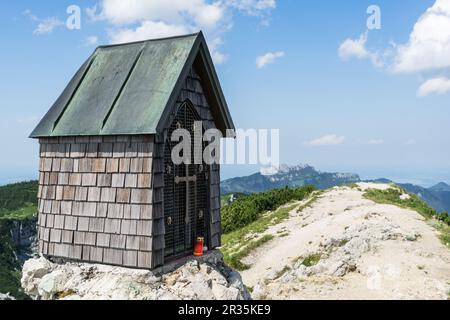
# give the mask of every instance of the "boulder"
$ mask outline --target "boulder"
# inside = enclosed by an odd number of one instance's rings
[[[199,299],[214,300],[245,300],[250,299],[250,295],[245,287],[239,274],[224,264],[222,254],[216,251],[199,258],[189,259],[181,264],[166,266],[158,270],[141,270],[96,264],[68,262],[62,263],[54,263],[42,257],[29,260],[25,263],[23,272],[22,285],[26,293],[35,299],[50,300],[56,299],[73,300],[163,300],[184,299],[195,300]]]

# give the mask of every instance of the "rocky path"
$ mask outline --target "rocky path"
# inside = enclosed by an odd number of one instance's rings
[[[253,267],[241,273],[244,283],[253,289],[253,298],[274,299],[448,299],[450,288],[450,249],[441,243],[437,236],[437,231],[416,212],[391,205],[377,204],[363,197],[364,190],[368,188],[387,189],[390,185],[360,183],[359,189],[345,187],[335,188],[325,192],[312,206],[298,212],[293,209],[289,219],[278,225],[271,227],[268,232],[278,236],[282,232],[284,237],[278,237],[256,250],[243,261]]]

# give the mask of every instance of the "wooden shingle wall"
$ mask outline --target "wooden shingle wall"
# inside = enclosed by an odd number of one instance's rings
[[[78,260],[133,267],[152,268],[152,249],[155,245],[152,233],[154,227],[152,202],[158,198],[153,191],[153,170],[154,136],[114,136],[110,137],[74,137],[44,138],[40,139],[39,194],[39,250],[43,255]]]
[[[200,78],[193,68],[191,68],[183,87],[179,95],[172,114],[176,115],[176,110],[182,103],[188,99],[192,102],[201,118],[206,129],[211,129],[216,127],[210,109],[209,105],[204,94]],[[221,231],[220,208],[220,164],[215,164],[211,166],[210,175],[210,209],[210,239],[209,244],[212,249],[220,246]],[[154,186],[154,200],[155,205],[163,198],[164,184],[164,134],[155,137],[154,169],[156,182],[156,173],[161,176],[161,182]],[[153,248],[153,261],[155,266],[164,263],[164,237],[162,237],[160,242],[153,241],[159,246]],[[161,206],[158,205],[158,209],[154,208],[154,214],[161,217],[161,224],[158,224],[157,229],[153,228],[154,234],[164,234],[164,211],[163,202],[161,200]],[[159,192],[156,192],[157,188],[161,189],[161,198],[159,198]],[[172,117],[166,127],[168,127],[174,118]]]
[[[153,191],[153,228],[152,232],[153,236],[152,261],[152,267],[161,266],[164,262],[165,231],[164,210],[163,202],[164,198],[164,137],[161,135],[156,135],[155,137],[153,161],[153,172],[154,178]]]

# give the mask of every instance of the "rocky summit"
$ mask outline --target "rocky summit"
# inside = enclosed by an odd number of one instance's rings
[[[61,263],[54,263],[43,257],[28,260],[24,265],[21,282],[25,292],[34,299],[49,300],[57,299],[72,300],[93,300],[97,299],[134,300],[237,300],[249,299],[250,295],[243,284],[239,273],[235,272],[224,264],[222,254],[218,251],[213,251],[201,257],[189,259],[181,263],[176,262],[161,269],[151,271],[95,264],[69,262]]]

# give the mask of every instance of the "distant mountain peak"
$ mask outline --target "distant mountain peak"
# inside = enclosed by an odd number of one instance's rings
[[[315,168],[311,166],[306,164],[293,165],[293,166],[285,164],[281,164],[278,172],[281,173],[287,173],[296,171],[300,171],[309,168],[313,169]]]
[[[448,185],[448,184],[444,182],[441,182],[437,184],[436,185],[429,188],[430,190],[437,191],[450,191],[450,185]]]
[[[277,188],[287,187],[298,187],[306,185],[313,185],[322,189],[353,182],[359,182],[360,178],[357,174],[349,173],[330,173],[317,171],[315,168],[307,164],[301,164],[292,166],[284,164],[279,166],[275,173],[270,170],[244,177],[239,177],[226,180],[221,182],[221,189],[223,193],[235,193],[237,192],[248,193],[265,191]]]
[[[306,164],[301,164],[292,166],[290,165],[284,164],[279,165],[281,166],[275,167],[262,168],[260,172],[263,176],[268,176],[268,177],[282,174],[298,172],[302,171],[306,169],[310,169],[315,170],[313,167]]]

